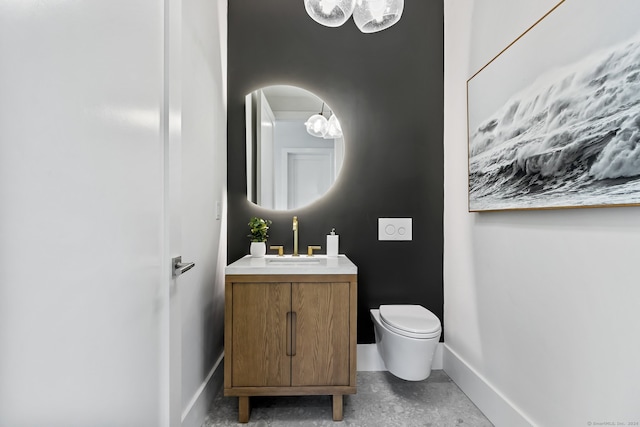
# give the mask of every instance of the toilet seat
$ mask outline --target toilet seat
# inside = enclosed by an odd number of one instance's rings
[[[426,339],[439,337],[441,330],[440,320],[431,312],[425,308],[419,305],[381,305],[379,308],[380,320],[387,328],[396,333],[404,336],[413,338]]]

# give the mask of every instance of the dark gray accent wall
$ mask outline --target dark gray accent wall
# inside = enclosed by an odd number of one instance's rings
[[[320,244],[325,251],[326,235],[334,226],[340,237],[340,248],[358,267],[358,343],[375,342],[369,310],[382,304],[401,303],[421,304],[443,319],[443,285],[442,281],[443,241],[443,1],[406,0],[403,18],[394,26],[376,34],[361,34],[351,19],[343,27],[329,28],[317,24],[307,16],[302,0],[233,0],[229,2],[228,57],[228,261],[232,262],[247,254],[249,247],[247,221],[255,215],[273,220],[268,244],[284,244],[287,253],[291,253],[293,244],[292,217],[298,215],[300,227],[300,248]],[[344,166],[334,186],[321,200],[307,207],[290,211],[265,210],[246,200],[244,96],[253,90],[273,84],[290,84],[310,90],[325,100],[339,117],[344,131],[346,148]],[[413,240],[406,242],[377,241],[378,217],[413,217]]]

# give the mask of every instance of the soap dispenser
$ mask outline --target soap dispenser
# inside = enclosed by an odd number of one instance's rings
[[[327,251],[327,257],[337,257],[339,250],[339,235],[336,235],[334,227],[331,232],[327,237],[327,241],[326,245]]]

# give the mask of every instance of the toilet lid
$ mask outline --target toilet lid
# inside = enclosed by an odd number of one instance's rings
[[[380,305],[380,317],[383,322],[401,331],[405,331],[413,334],[428,335],[440,333],[441,329],[440,320],[431,312],[425,308],[419,305]]]

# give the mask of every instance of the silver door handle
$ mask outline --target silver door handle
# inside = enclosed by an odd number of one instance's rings
[[[182,263],[182,259],[181,256],[176,257],[172,258],[172,263],[173,269],[172,267],[173,275],[174,277],[178,276],[189,270],[195,266],[195,263],[191,262],[192,263]]]

